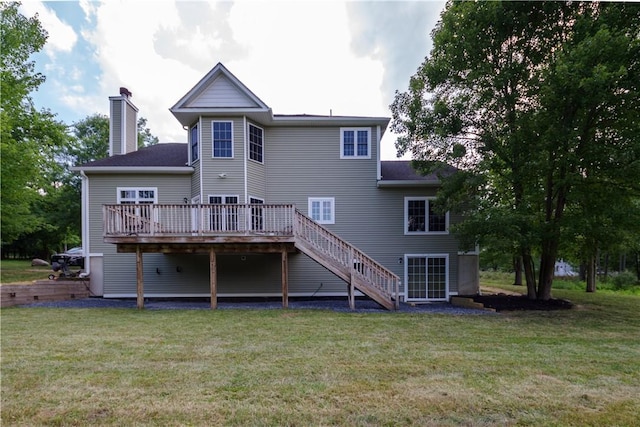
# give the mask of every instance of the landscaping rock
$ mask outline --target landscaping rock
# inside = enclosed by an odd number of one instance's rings
[[[49,266],[49,263],[46,261],[38,258],[34,258],[33,260],[32,258],[31,266]]]

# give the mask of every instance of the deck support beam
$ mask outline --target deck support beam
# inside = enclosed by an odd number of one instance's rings
[[[286,249],[282,249],[281,256],[282,290],[282,303],[283,309],[288,308],[288,253]]]
[[[216,252],[212,246],[209,251],[210,276],[210,281],[211,303],[211,309],[217,309],[217,261]]]
[[[136,288],[137,296],[137,309],[144,309],[144,294],[143,271],[143,253],[139,244],[136,247],[136,278],[137,284]]]

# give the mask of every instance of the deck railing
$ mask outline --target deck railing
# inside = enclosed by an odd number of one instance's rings
[[[394,298],[397,304],[398,300],[400,280],[398,276],[375,261],[357,248],[306,216],[300,212],[296,210],[294,235],[299,239],[307,243],[325,256],[349,271],[353,275],[387,295]]]
[[[293,236],[293,220],[295,211],[293,205],[245,204],[117,204],[103,206],[104,236],[157,235],[211,235],[244,234]]]
[[[103,206],[104,237],[136,236],[203,236],[238,235],[290,236],[306,248],[322,256],[323,260],[333,263],[345,272],[345,279],[353,285],[355,280],[375,289],[389,299],[395,299],[396,309],[399,299],[399,277],[375,261],[357,248],[295,209],[293,205],[247,204],[112,204]]]

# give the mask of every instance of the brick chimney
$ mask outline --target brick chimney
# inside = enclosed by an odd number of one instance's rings
[[[110,104],[109,127],[109,156],[126,154],[137,150],[137,117],[138,109],[131,101],[132,93],[125,87],[120,87],[120,95],[109,97]]]

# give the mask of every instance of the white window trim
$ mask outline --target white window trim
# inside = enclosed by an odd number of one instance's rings
[[[328,220],[313,220],[319,224],[335,224],[335,197],[308,197],[308,216],[313,219],[312,216],[312,206],[313,202],[320,202],[321,207],[323,202],[330,202],[331,208],[331,218]]]
[[[229,120],[212,120],[211,123],[211,157],[217,159],[234,159],[235,155],[234,142],[234,126],[233,121]],[[225,157],[215,156],[214,143],[214,123],[231,123],[231,157]]]
[[[340,159],[371,159],[371,135],[372,133],[371,128],[365,127],[345,127],[340,129]],[[355,140],[354,141],[354,155],[349,156],[344,154],[344,131],[354,131]],[[367,156],[357,155],[357,131],[367,131]]]
[[[158,203],[158,192],[157,187],[117,187],[117,203],[120,204],[122,203],[121,192],[124,191],[136,191],[136,196],[135,200],[136,204],[139,204],[138,193],[140,191],[154,191],[154,196],[153,203],[156,204]],[[147,201],[150,199],[142,199]]]
[[[252,123],[247,123],[247,160],[260,164],[265,164],[265,133],[265,129]],[[250,125],[262,131],[262,162],[251,158],[251,142],[250,137],[251,139]]]
[[[403,227],[405,235],[449,235],[449,213],[448,210],[445,214],[445,231],[428,231],[429,217],[428,219],[429,211],[429,204],[437,198],[434,197],[406,196],[404,199],[404,213],[403,217],[404,223]],[[409,201],[415,201],[418,200],[422,200],[426,202],[425,209],[426,214],[427,218],[426,217],[425,231],[409,231],[408,226],[408,205]]]
[[[443,253],[438,253],[434,254],[404,254],[404,293],[403,291],[404,301],[410,302],[413,301],[448,301],[451,295],[450,290],[449,270],[450,266],[449,259],[449,254]],[[426,298],[422,299],[416,298],[408,298],[408,265],[408,258],[445,258],[445,298]]]
[[[255,204],[255,202],[252,202],[251,199],[258,200],[261,202],[259,203],[265,204],[265,199],[259,197],[255,197],[250,195],[249,198],[249,204]]]

